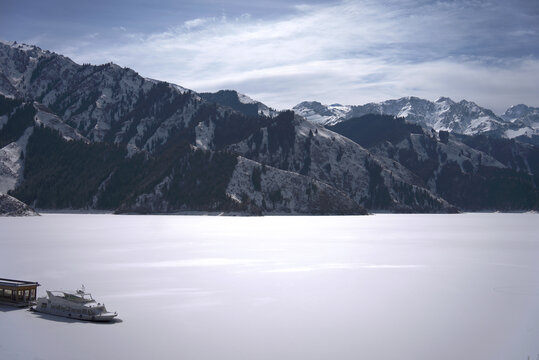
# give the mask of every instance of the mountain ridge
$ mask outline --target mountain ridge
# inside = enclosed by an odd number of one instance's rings
[[[11,93],[0,96],[0,183],[5,191],[36,207],[50,209],[97,209],[121,212],[223,211],[256,214],[284,213],[323,214],[363,214],[366,210],[405,212],[456,212],[457,207],[438,193],[414,166],[390,152],[364,146],[342,135],[310,122],[290,111],[277,112],[261,103],[233,90],[199,94],[178,85],[141,77],[133,70],[110,63],[101,65],[77,64],[65,57],[27,45],[7,45],[3,42],[0,46],[0,88]],[[504,206],[529,208],[536,205],[504,199]],[[451,152],[466,148],[460,139],[450,141]],[[510,162],[499,165],[511,173],[504,178],[510,182],[514,171]],[[491,156],[481,150],[468,150],[487,160]],[[498,144],[478,142],[487,152]],[[422,142],[435,136],[423,133]],[[413,144],[418,136],[407,136]],[[530,167],[521,166],[522,171],[530,171]]]
[[[467,135],[490,134],[501,137],[512,138],[524,136],[530,138],[539,137],[539,109],[523,105],[519,106],[520,111],[516,117],[516,111],[510,112],[515,106],[510,107],[504,114],[498,115],[486,108],[480,107],[476,103],[466,100],[456,102],[447,97],[439,97],[436,101],[431,101],[412,96],[389,100],[377,103],[369,103],[362,105],[324,105],[315,101],[306,101],[294,106],[293,110],[313,122],[330,126],[351,118],[358,117],[369,114],[382,114],[406,118],[408,121],[432,128],[437,131],[447,131]]]

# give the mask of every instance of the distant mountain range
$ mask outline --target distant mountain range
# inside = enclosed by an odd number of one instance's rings
[[[416,212],[454,212],[459,210],[527,210],[539,208],[538,149],[533,144],[503,138],[508,130],[497,123],[533,126],[537,120],[533,112],[517,106],[504,120],[470,102],[461,106],[468,110],[456,121],[434,120],[424,114],[429,123],[419,126],[391,116],[361,112],[358,107],[326,106],[315,109],[319,119],[300,109],[279,112],[230,89],[212,93],[197,93],[177,85],[141,77],[134,71],[111,63],[97,66],[76,64],[68,58],[30,45],[0,42],[0,192],[9,194],[37,208],[56,209],[95,209],[144,213],[190,211],[219,211],[255,214],[284,213],[311,214],[362,214],[371,211]],[[480,114],[486,125],[476,124],[469,113]],[[486,136],[464,131],[469,125]],[[338,107],[340,116],[328,122],[321,117],[335,116]],[[428,108],[426,100],[416,100]],[[446,126],[435,129],[435,124]]]
[[[472,102],[464,100],[456,102],[446,97],[442,97],[433,102],[415,97],[407,97],[399,99],[361,105],[350,105],[344,106],[339,104],[325,105],[315,101],[305,101],[295,106],[292,110],[312,122],[324,125],[334,125],[345,120],[369,114],[377,114],[390,115],[404,118],[408,121],[432,128],[437,131],[442,130],[460,134],[471,135],[481,134],[509,138],[518,138],[522,141],[539,144],[539,109],[520,104],[509,108],[503,115],[497,116],[491,110],[483,108]]]

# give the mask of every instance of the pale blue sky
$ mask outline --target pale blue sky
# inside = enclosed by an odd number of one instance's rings
[[[172,82],[199,91],[213,91],[225,88],[236,89],[277,108],[290,107],[303,100],[317,100],[327,103],[359,104],[403,96],[414,95],[434,100],[439,96],[450,96],[455,100],[468,99],[499,112],[516,103],[539,106],[539,1],[501,1],[359,0],[294,2],[281,0],[265,1],[226,0],[178,1],[71,1],[61,0],[49,1],[3,0],[0,5],[0,38],[33,44],[69,56],[78,62],[102,63],[110,61],[133,68],[142,75]]]

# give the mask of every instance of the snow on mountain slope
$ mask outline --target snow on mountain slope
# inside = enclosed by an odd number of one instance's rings
[[[174,129],[185,127],[202,102],[201,98],[183,87],[141,77],[134,71],[111,63],[97,66],[79,65],[67,58],[33,46],[10,44],[0,43],[0,89],[8,89],[9,95],[31,98],[44,105],[81,135],[92,141],[104,141],[127,144],[129,143],[138,148],[153,151],[155,146],[162,144]],[[9,84],[2,87],[2,79]]]
[[[273,117],[277,116],[279,112],[269,107],[263,103],[259,101],[255,100],[244,94],[238,93],[237,93],[239,101],[244,104],[255,104],[258,108],[258,114],[263,115],[269,117]]]
[[[60,132],[66,140],[82,140],[87,142],[89,141],[76,130],[71,127],[64,122],[55,114],[50,112],[47,108],[42,105],[38,103],[34,102],[34,106],[37,110],[35,121],[37,125],[42,125],[56,130]]]
[[[200,121],[205,120],[209,113],[213,113],[210,103],[197,94],[180,86],[142,77],[133,70],[110,63],[97,66],[79,65],[60,55],[42,50],[38,47],[1,43],[0,48],[0,72],[7,80],[12,88],[11,95],[34,99],[43,105],[81,135],[91,141],[107,142],[128,145],[132,153],[143,150],[153,153],[163,148],[171,138],[187,140],[193,144],[199,143],[205,149],[200,126],[196,133],[194,129]],[[271,117],[278,114],[275,110],[234,91],[223,91],[216,94],[236,103],[232,104],[227,103],[221,104],[241,112],[246,109],[253,112],[252,117],[261,114]],[[244,106],[240,109],[235,109],[234,105]]]
[[[206,100],[223,106],[229,107],[248,116],[262,115],[269,117],[273,117],[277,116],[279,112],[271,108],[264,104],[234,90],[221,90],[214,93],[200,93],[200,96]]]
[[[212,148],[212,144],[214,137],[215,127],[215,123],[211,121],[206,122],[200,122],[195,128],[195,134],[196,138],[195,142],[195,146],[203,150],[208,150]]]
[[[324,183],[296,173],[279,169],[269,166],[264,166],[259,163],[239,156],[238,163],[227,188],[227,194],[240,203],[247,203],[252,207],[259,208],[261,212],[292,213],[366,213],[363,209],[346,194]]]
[[[256,161],[284,170],[291,171],[308,176],[329,185],[346,193],[356,202],[371,209],[423,209],[423,211],[435,211],[449,208],[448,204],[426,190],[422,190],[415,186],[421,181],[407,169],[394,161],[378,158],[356,143],[343,136],[311,123],[298,116],[292,117],[281,115],[277,122],[259,130],[243,141],[229,146],[229,150]],[[408,204],[403,203],[399,193],[395,188],[399,186],[405,187],[411,194],[412,201]],[[417,201],[416,196],[433,200],[428,206]]]
[[[190,90],[179,85],[175,84],[170,84],[183,94],[184,93],[186,93],[190,91]]]
[[[340,121],[350,112],[351,108],[350,106],[344,106],[339,104],[327,105],[322,105],[321,103],[314,101],[305,101],[293,107],[293,110],[299,115],[316,124],[327,125],[332,125]]]
[[[23,180],[24,162],[23,153],[24,153],[28,139],[32,133],[33,128],[27,128],[18,140],[7,145],[0,149],[0,193],[6,193],[10,190],[12,190]]]
[[[505,130],[504,134],[506,138],[511,139],[517,138],[521,136],[527,137],[531,137],[534,135],[539,135],[538,129],[536,127],[535,129],[530,127],[521,127],[515,130],[511,129]]]
[[[363,214],[367,212],[344,193],[326,184],[296,173],[278,169],[255,162],[239,156],[237,162],[226,187],[226,195],[233,201],[232,209],[258,215],[273,213],[302,214]],[[124,206],[122,211],[137,212],[166,212],[182,210],[173,207],[171,199],[166,196],[174,182],[174,175],[168,175],[150,190],[151,191],[138,195],[133,204]]]
[[[13,98],[17,95],[19,95],[17,91],[13,86],[11,83],[4,74],[0,72],[0,95],[2,95],[9,98]]]
[[[435,163],[436,165],[432,170],[432,174],[425,178],[428,189],[434,193],[438,192],[437,191],[436,183],[443,167],[450,163],[458,164],[462,173],[477,172],[481,166],[486,166],[500,168],[505,168],[505,166],[492,157],[458,141],[452,138],[447,141],[447,143],[433,141],[424,134],[410,134],[410,136],[395,145],[394,150],[389,150],[387,145],[373,148],[372,151],[379,156],[390,156],[390,154],[399,154],[395,159],[409,165],[413,171],[420,171],[421,163],[430,164]],[[412,163],[400,158],[400,150],[404,153],[411,153],[415,154],[417,161],[417,168]]]
[[[12,97],[31,99],[37,111],[29,120],[59,130],[65,140],[83,140],[72,146],[48,130],[36,128],[35,134],[42,133],[35,143],[41,146],[39,153],[46,153],[48,140],[62,148],[76,148],[85,162],[100,170],[82,194],[77,186],[79,169],[72,169],[73,160],[62,165],[71,172],[70,193],[57,202],[53,191],[41,197],[44,203],[53,206],[82,206],[99,206],[126,211],[227,210],[249,209],[255,212],[339,212],[337,206],[321,207],[322,199],[352,212],[349,201],[370,209],[400,211],[454,211],[453,207],[433,191],[439,188],[428,183],[421,166],[435,162],[430,146],[425,146],[426,138],[414,135],[406,142],[396,143],[386,152],[370,151],[347,138],[286,111],[277,113],[245,95],[229,89],[213,93],[197,94],[180,86],[141,77],[134,71],[111,63],[97,66],[76,64],[67,58],[32,46],[1,43],[0,48],[0,74],[7,83],[0,85]],[[361,107],[304,103],[295,110],[319,117],[317,121],[323,123],[337,121],[362,112],[388,112],[439,130],[490,133],[506,129],[497,125],[507,122],[473,103],[442,98],[434,102],[411,97]],[[489,159],[466,149],[458,149],[452,143],[448,150],[437,152],[447,164],[431,171],[443,171],[450,165],[450,174],[471,174]],[[3,155],[8,188],[20,181],[21,168],[15,168],[21,157],[12,148]],[[42,183],[43,170],[36,165],[32,180],[25,179],[26,188],[17,188],[25,201],[32,203]],[[4,131],[3,145],[17,138],[24,127],[11,129],[12,121],[9,131]],[[109,155],[107,162],[96,166],[95,150]],[[67,160],[48,152],[39,162]],[[109,144],[93,144],[91,152],[85,141]],[[21,102],[3,99],[5,104]],[[258,168],[266,170],[258,175]],[[395,152],[403,156],[396,159]]]
[[[508,109],[506,111],[501,117],[507,121],[514,123],[517,122],[521,122],[529,126],[539,122],[539,108],[532,107],[522,104],[512,106]]]
[[[378,159],[388,159],[405,167],[419,178],[418,185],[459,207],[472,210],[501,208],[510,209],[535,208],[539,201],[539,195],[534,177],[539,170],[538,149],[531,145],[499,138],[460,135],[424,128],[389,115],[370,115],[346,120],[330,128],[366,147]],[[400,194],[407,191],[401,189]]]
[[[0,69],[17,93],[36,100],[37,113],[35,117],[36,122],[61,131],[65,139],[74,138],[99,142],[103,141],[126,145],[131,149],[142,149],[152,153],[159,151],[172,143],[187,141],[198,148],[212,152],[245,133],[245,128],[238,131],[232,130],[246,125],[248,129],[264,119],[252,119],[243,117],[220,106],[214,106],[203,100],[196,94],[179,86],[142,78],[132,70],[109,64],[97,66],[79,65],[64,57],[30,46],[23,47],[3,44],[0,48]],[[295,212],[308,212],[308,206],[315,206],[314,200],[300,200],[299,193],[306,193],[307,178],[299,182],[287,178],[301,178],[299,174],[287,173],[274,169],[269,172],[266,178],[278,173],[288,187],[280,201],[273,193],[267,207],[270,211]],[[168,184],[163,182],[153,195],[141,194],[135,203],[126,204],[124,209],[147,209],[154,211],[167,206],[166,202],[154,203],[153,199],[163,196],[161,189]],[[337,199],[342,208],[341,212],[360,207],[338,190],[324,184],[315,187],[329,199]],[[255,116],[260,113],[270,116],[277,116],[275,111],[258,102],[234,92],[239,104],[256,106]],[[298,197],[298,204],[291,203],[293,199],[285,197],[291,194]],[[321,207],[317,211],[326,211]]]
[[[259,103],[248,96],[244,94],[238,93],[237,92],[238,99],[241,103],[246,104],[256,104]]]
[[[529,107],[523,104],[519,104],[511,107],[501,116],[504,120],[511,123],[510,127],[504,133],[505,137],[510,138],[515,138],[521,136],[530,137],[535,136],[539,136],[539,108],[533,107]]]

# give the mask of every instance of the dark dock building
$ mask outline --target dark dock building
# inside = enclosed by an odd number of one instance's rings
[[[17,306],[22,307],[31,305],[36,301],[37,291],[37,287],[41,285],[37,282],[10,279],[0,278],[0,304],[5,305]]]

